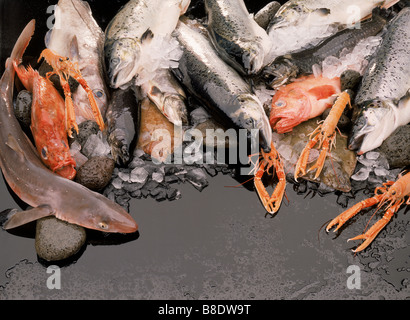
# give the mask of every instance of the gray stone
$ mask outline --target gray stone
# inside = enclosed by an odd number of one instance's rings
[[[389,136],[377,150],[386,155],[390,168],[399,168],[404,167],[410,165],[410,124],[403,126],[396,129],[390,137]]]
[[[71,257],[79,251],[85,243],[86,239],[86,232],[84,228],[80,226],[71,224],[53,217],[46,217],[37,221],[36,227],[35,246],[36,251],[39,257],[47,261],[57,261],[64,260]]]

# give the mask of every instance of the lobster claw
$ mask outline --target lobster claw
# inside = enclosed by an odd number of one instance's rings
[[[265,153],[262,149],[260,160],[257,167],[254,178],[254,185],[258,195],[266,211],[272,214],[276,213],[279,209],[285,192],[286,182],[286,177],[284,171],[283,165],[280,158],[279,154],[272,143],[270,153]],[[263,176],[267,173],[268,174],[272,169],[274,170],[273,175],[276,171],[277,178],[279,180],[276,186],[272,195],[269,195],[262,181]]]

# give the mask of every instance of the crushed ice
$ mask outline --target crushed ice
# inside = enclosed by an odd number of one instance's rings
[[[345,70],[353,70],[359,72],[362,76],[368,64],[368,59],[376,50],[376,49],[380,44],[382,40],[382,36],[372,36],[362,40],[351,50],[344,48],[339,57],[329,56],[322,62],[321,66],[315,65],[313,69],[314,76],[321,76],[331,79],[335,77],[339,77]]]

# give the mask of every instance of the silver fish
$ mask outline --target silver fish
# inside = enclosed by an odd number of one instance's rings
[[[312,66],[316,64],[321,65],[325,58],[331,56],[338,57],[343,50],[352,50],[362,40],[371,36],[375,36],[387,25],[386,11],[375,8],[372,13],[372,18],[362,23],[360,28],[348,28],[343,30],[328,38],[315,47],[283,56],[277,57],[272,63],[265,67],[262,73],[265,80],[271,86],[275,88],[287,83],[292,78],[296,78],[299,74],[312,73]]]
[[[272,45],[271,40],[264,29],[260,27],[249,13],[243,0],[205,0],[205,6],[208,16],[208,30],[212,41],[215,47],[223,59],[238,71],[244,74],[257,74],[270,60],[269,55]]]
[[[169,69],[161,69],[156,72],[155,77],[141,85],[141,95],[149,98],[159,109],[168,120],[177,126],[187,125],[188,123],[186,101],[186,94],[179,84],[172,73]]]
[[[79,69],[83,77],[93,92],[99,109],[103,117],[106,112],[108,101],[108,91],[105,83],[104,48],[104,33],[93,17],[91,9],[88,2],[79,0],[59,0],[55,10],[55,26],[47,33],[45,41],[47,48],[64,57],[68,57],[73,61],[78,63]],[[91,109],[86,91],[79,85],[77,89],[72,95],[75,107],[78,108],[77,119],[79,123],[85,120],[95,120]]]
[[[59,219],[88,228],[108,232],[130,233],[137,231],[137,225],[130,215],[121,207],[100,194],[92,191],[70,180],[56,175],[43,165],[32,143],[22,130],[13,112],[13,95],[15,72],[13,66],[13,61],[20,62],[24,51],[33,35],[36,21],[32,20],[23,31],[17,41],[10,58],[6,61],[6,69],[0,81],[0,166],[3,174],[8,184],[18,197],[33,208],[26,211],[19,211],[15,209],[2,216],[3,228],[10,229],[39,219],[43,217],[53,215]]]
[[[281,6],[281,4],[280,3],[276,1],[272,1],[266,5],[261,9],[254,15],[254,19],[258,24],[260,26],[264,29],[266,30],[270,23],[270,22],[273,18]]]
[[[140,71],[145,62],[140,60],[144,50],[150,50],[150,46],[144,44],[149,44],[154,37],[162,37],[167,38],[175,28],[179,18],[187,9],[191,0],[130,0],[117,14],[111,21],[107,27],[106,31],[105,46],[105,55],[108,73],[111,88],[116,88],[128,86],[130,82]]]
[[[228,128],[236,127],[248,130],[256,129],[259,133],[261,147],[266,150],[270,150],[272,135],[272,131],[267,116],[264,111],[262,104],[252,92],[249,84],[245,82],[238,72],[224,62],[219,56],[213,47],[212,43],[200,32],[191,28],[181,21],[174,32],[174,35],[182,46],[183,54],[180,60],[178,69],[172,69],[176,76],[188,91],[202,101],[210,114],[219,122]]]
[[[272,51],[272,56],[276,57],[306,49],[311,48],[330,36],[343,29],[351,27],[357,27],[356,24],[371,14],[374,8],[381,5],[386,8],[399,1],[397,0],[362,0],[358,1],[348,0],[289,0],[279,9],[267,30],[274,44]]]
[[[393,21],[389,24],[380,46],[373,56],[363,77],[361,85],[355,99],[355,104],[359,109],[358,115],[355,119],[349,142],[349,149],[356,150],[361,154],[379,147],[386,138],[398,127],[410,122],[410,17],[410,7],[406,7],[400,11]]]

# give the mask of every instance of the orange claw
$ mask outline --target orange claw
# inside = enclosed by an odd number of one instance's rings
[[[296,181],[300,177],[311,171],[316,170],[316,173],[314,179],[318,178],[323,168],[326,157],[331,148],[334,144],[336,136],[336,132],[335,130],[338,122],[347,104],[350,104],[350,95],[346,92],[342,92],[337,99],[325,121],[318,126],[310,135],[310,139],[301,154],[296,165],[294,174],[294,178]],[[319,147],[321,151],[318,158],[313,166],[311,166],[306,172],[306,169],[310,151],[319,141]]]
[[[262,149],[261,156],[254,179],[254,185],[260,199],[263,205],[267,211],[271,214],[273,214],[279,210],[285,190],[286,184],[286,179],[282,163],[279,155],[272,142],[270,153],[265,153]],[[270,196],[267,191],[262,181],[263,175],[271,169],[274,169],[279,180],[279,181],[272,195]]]
[[[337,226],[334,231],[337,231],[344,223],[350,219],[360,211],[368,207],[378,204],[377,209],[381,208],[384,204],[388,203],[386,211],[382,218],[375,223],[368,231],[347,241],[364,239],[365,241],[353,251],[358,252],[363,250],[368,247],[378,234],[387,224],[405,201],[405,197],[410,195],[410,171],[406,175],[402,176],[395,182],[389,181],[383,184],[383,186],[375,189],[375,194],[372,198],[366,199],[356,204],[352,207],[342,213],[330,222],[326,228],[327,233],[333,226]],[[406,205],[410,205],[410,198],[407,198]]]
[[[43,57],[54,71],[47,73],[46,77],[49,78],[54,74],[59,76],[61,85],[62,85],[66,99],[66,122],[68,134],[71,138],[72,134],[71,128],[74,128],[78,133],[78,128],[75,117],[73,102],[71,96],[71,91],[68,82],[70,76],[76,80],[83,88],[86,92],[96,121],[99,126],[101,131],[103,131],[105,127],[104,122],[92,91],[85,80],[82,76],[80,71],[78,68],[77,63],[71,62],[68,57],[63,57],[58,55],[50,49],[44,49],[40,55],[39,62]]]

